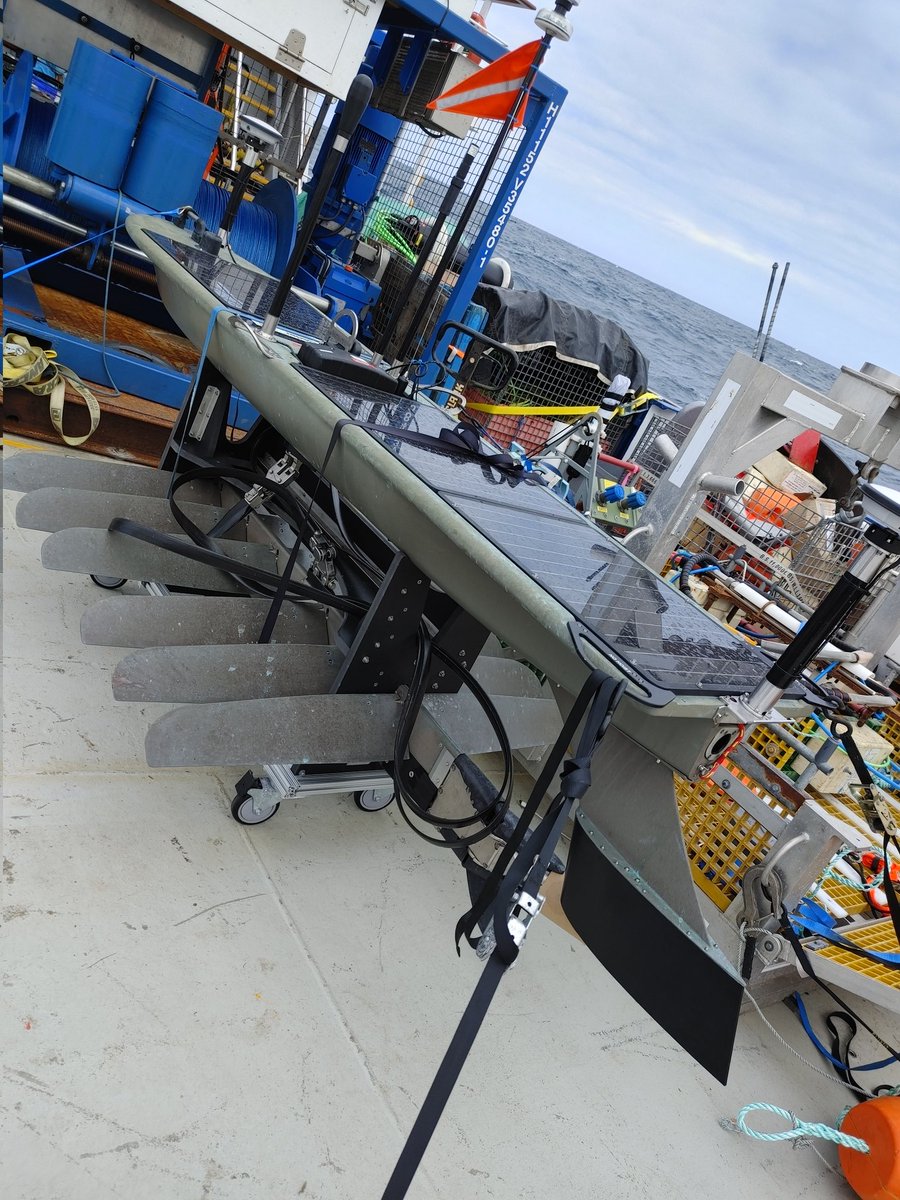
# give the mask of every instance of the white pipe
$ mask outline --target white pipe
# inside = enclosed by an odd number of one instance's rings
[[[816,893],[815,900],[828,910],[832,916],[840,920],[848,917],[848,912],[828,895],[822,888]]]
[[[239,138],[239,112],[241,100],[243,63],[243,53],[238,50],[236,58],[236,71],[233,118],[233,134],[234,142],[231,153],[231,170],[235,171],[237,167],[237,142]]]
[[[864,665],[870,661],[873,656],[871,652],[863,650],[847,651],[832,647],[831,649],[825,648],[816,654],[816,658],[836,663],[851,664],[858,663]],[[770,642],[767,649],[781,652],[787,648],[787,644],[779,642]]]
[[[734,579],[716,572],[735,594],[752,604],[776,623],[789,632],[795,635],[799,632],[802,622],[779,605],[763,596],[759,591],[742,581]],[[847,670],[862,682],[872,678],[874,673],[857,663],[847,664]],[[827,641],[820,651],[821,655],[840,654],[840,649]]]
[[[673,462],[678,453],[678,448],[672,439],[667,434],[663,433],[658,436],[653,444],[669,465]]]
[[[698,485],[705,493],[724,495],[738,498],[742,496],[746,489],[746,483],[741,479],[711,474],[705,474],[698,479]]]
[[[623,545],[643,534],[649,534],[653,532],[653,524],[647,524],[636,527],[620,539]]]

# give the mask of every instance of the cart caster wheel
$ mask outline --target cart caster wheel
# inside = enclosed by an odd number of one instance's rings
[[[123,586],[128,581],[123,578],[110,577],[91,574],[90,577],[92,581],[96,586],[109,590],[115,590]]]
[[[234,798],[231,804],[231,813],[234,820],[243,825],[257,825],[269,820],[275,815],[280,807],[280,802],[268,802],[258,792],[254,794],[248,793],[238,793]]]
[[[366,789],[353,793],[354,802],[357,808],[366,812],[376,812],[387,808],[394,799],[394,793],[383,789]]]

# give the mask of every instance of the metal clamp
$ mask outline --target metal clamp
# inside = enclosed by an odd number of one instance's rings
[[[266,479],[278,485],[288,484],[297,474],[300,465],[297,458],[289,452],[273,464],[266,474]],[[272,493],[261,484],[256,484],[244,494],[244,502],[255,511]]]
[[[514,903],[508,921],[509,932],[516,946],[521,946],[524,940],[531,923],[541,910],[546,899],[542,894],[534,897],[527,893],[519,892],[514,896]],[[482,934],[476,947],[476,954],[479,959],[484,960],[488,959],[496,947],[496,939],[493,919],[491,919]]]
[[[510,915],[508,925],[509,931],[516,945],[520,946],[524,940],[531,923],[541,910],[546,898],[540,894],[536,897],[524,892],[516,894],[514,906]]]
[[[888,800],[883,791],[876,786],[850,785],[848,790],[860,808],[867,823],[874,832],[896,837],[900,830]]]

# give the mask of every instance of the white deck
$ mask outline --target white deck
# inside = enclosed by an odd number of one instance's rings
[[[472,953],[456,958],[452,929],[468,898],[457,860],[414,838],[393,810],[364,815],[344,796],[284,805],[272,822],[249,831],[231,821],[227,807],[236,772],[148,771],[142,753],[151,707],[112,701],[110,671],[124,651],[81,646],[78,629],[83,608],[103,595],[85,578],[43,571],[40,534],[16,529],[7,492],[5,578],[5,806],[2,1042],[4,1046],[4,1193],[11,1200],[281,1200],[377,1200],[480,969]],[[850,1100],[840,1083],[816,1075],[783,1050],[755,1014],[742,1020],[729,1087],[715,1084],[633,1003],[584,948],[547,921],[537,922],[516,969],[507,976],[411,1193],[415,1200],[644,1198],[753,1200],[850,1197],[850,1189],[808,1149],[753,1142],[718,1125],[751,1100],[787,1106],[809,1121],[833,1121]],[[767,1015],[809,1058],[816,1057],[794,1017],[778,1004]],[[897,1020],[868,1007],[869,1018],[888,1037],[900,1038]],[[835,1148],[818,1143],[831,1163]]]

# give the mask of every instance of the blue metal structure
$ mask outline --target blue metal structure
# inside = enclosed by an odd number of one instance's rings
[[[201,175],[219,117],[184,88],[161,79],[154,67],[171,72],[178,66],[142,45],[137,64],[124,55],[136,52],[127,37],[90,26],[120,49],[107,53],[79,42],[47,147],[47,118],[53,108],[33,95],[33,57],[25,52],[4,88],[4,160],[61,185],[54,199],[27,197],[32,206],[66,218],[73,212],[89,234],[108,228],[131,211],[152,211],[192,202],[215,229],[217,204],[226,194],[206,183],[191,202],[192,182]],[[325,204],[314,240],[296,281],[357,312],[363,337],[381,292],[380,284],[360,270],[353,256],[404,128],[404,119],[373,106],[365,113]],[[523,136],[475,237],[467,232],[468,252],[435,328],[447,321],[471,321],[477,328],[483,317],[472,297],[565,98],[566,90],[539,72],[526,110]],[[397,80],[402,95],[412,92],[432,45],[455,43],[491,63],[507,50],[493,37],[437,0],[401,0],[385,9],[360,69],[382,87],[403,47]],[[180,405],[187,382],[183,376],[117,350],[104,353],[86,341],[49,329],[32,294],[25,307],[33,326],[15,325],[23,332],[57,343],[61,359],[84,377],[102,384],[108,379],[107,363],[119,387],[165,404]],[[283,197],[241,206],[250,210],[234,229],[245,229],[247,249],[236,249],[276,275],[290,253],[296,219],[286,184]],[[427,344],[423,383],[436,381],[450,338],[443,345]],[[38,0],[77,21],[77,11],[62,0]],[[200,92],[207,80],[177,69],[177,75]],[[309,184],[313,186],[331,139],[327,133]],[[89,266],[99,257],[104,243],[96,242]],[[110,78],[120,80],[109,96]]]

